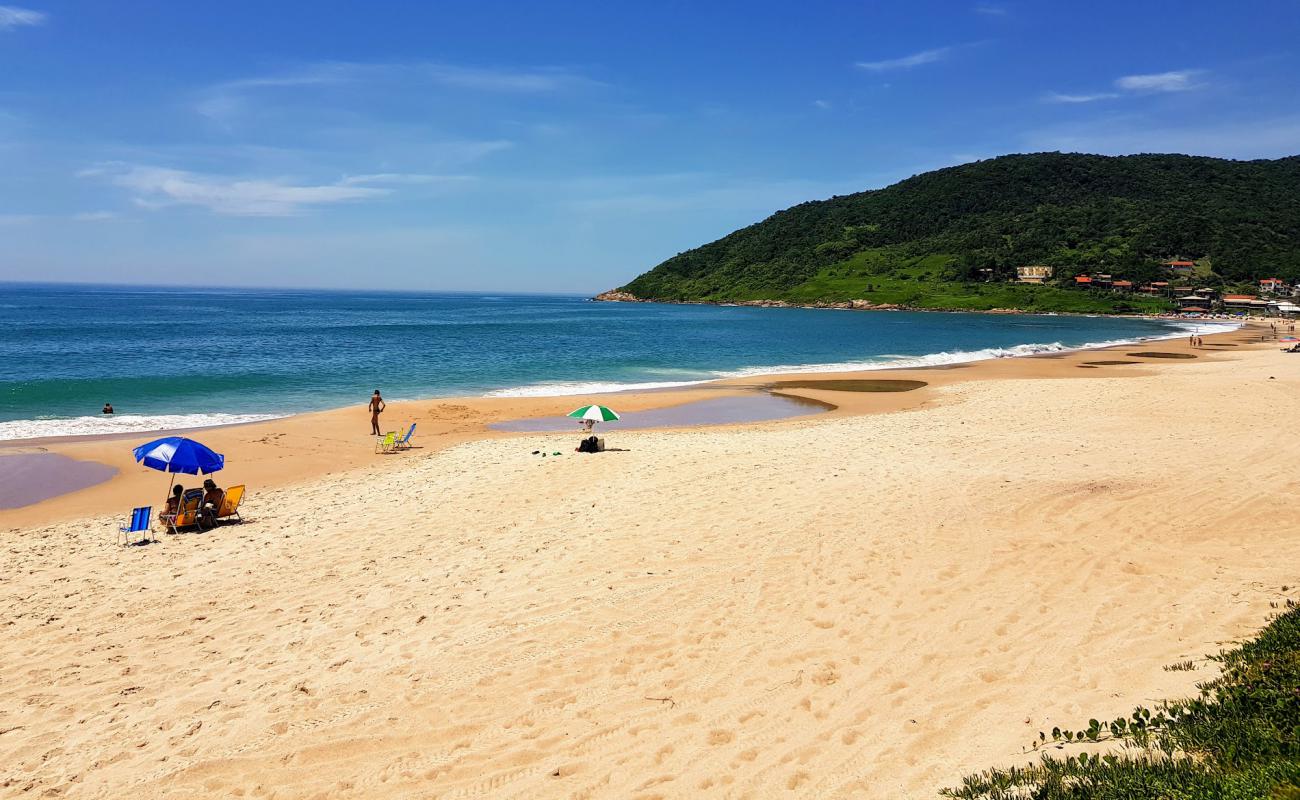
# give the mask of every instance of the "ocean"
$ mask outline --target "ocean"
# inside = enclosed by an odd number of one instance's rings
[[[155,430],[251,421],[351,404],[363,407],[376,387],[390,400],[469,395],[578,395],[600,391],[680,386],[717,378],[779,372],[844,370],[943,364],[1188,334],[1188,323],[1126,318],[847,311],[685,305],[596,303],[578,296],[303,291],[0,284],[0,439]],[[106,401],[118,412],[110,417],[98,413]]]

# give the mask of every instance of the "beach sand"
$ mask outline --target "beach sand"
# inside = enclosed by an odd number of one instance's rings
[[[37,446],[123,468],[122,474],[91,489],[0,515],[5,552],[0,594],[0,796],[137,797],[929,797],[974,770],[1029,761],[1022,748],[1052,725],[1079,727],[1191,689],[1214,671],[1200,656],[1259,629],[1274,603],[1295,594],[1300,536],[1289,519],[1299,485],[1300,445],[1284,431],[1300,410],[1300,360],[1244,331],[1218,337],[1194,359],[1133,358],[1127,352],[1186,352],[1182,343],[976,364],[965,368],[814,377],[924,379],[919,391],[881,394],[791,389],[839,408],[815,417],[743,426],[605,434],[622,452],[577,456],[575,434],[483,434],[484,422],[569,409],[573,399],[427,401],[389,412],[429,425],[421,451],[373,456],[362,408],[203,433],[232,458],[227,481],[249,482],[245,524],[141,547],[114,547],[112,535],[139,492],[159,493],[159,475],[120,462],[121,440]],[[618,397],[619,408],[654,407],[720,390]],[[1166,672],[1162,666],[1190,658],[1198,669]]]

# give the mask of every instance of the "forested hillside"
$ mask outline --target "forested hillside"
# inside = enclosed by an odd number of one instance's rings
[[[1067,310],[1137,309],[1147,301],[1136,298],[1078,298],[1079,290],[1049,287],[1008,287],[1018,265],[1045,264],[1055,267],[1054,283],[1067,287],[1075,274],[1101,271],[1141,283],[1162,277],[1162,262],[1176,258],[1198,261],[1201,284],[1241,284],[1264,277],[1300,278],[1300,157],[1246,162],[1178,155],[1104,156],[1042,153],[1007,156],[926,173],[880,189],[801,204],[704,246],[676,255],[621,288],[639,298],[669,300],[746,300],[839,301],[858,298],[926,307],[993,307],[1001,305]]]

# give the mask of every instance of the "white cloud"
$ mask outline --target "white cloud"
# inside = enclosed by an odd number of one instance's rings
[[[828,110],[832,108],[832,105],[829,101],[818,99],[812,103],[816,108],[824,110]]]
[[[1189,69],[1159,73],[1124,76],[1114,80],[1113,85],[1122,92],[1065,93],[1057,92],[1049,92],[1042,97],[1045,103],[1078,104],[1118,98],[1122,93],[1137,94],[1145,94],[1161,92],[1181,92],[1200,88],[1204,85],[1194,80],[1204,74],[1206,70],[1196,69]]]
[[[415,173],[376,173],[347,176],[340,181],[340,185],[348,186],[370,184],[428,184],[466,182],[475,180],[474,176],[464,175],[446,175]]]
[[[422,69],[435,83],[451,87],[494,92],[545,93],[583,86],[599,86],[599,82],[562,68],[539,68],[524,70],[468,67],[444,64],[427,64]]]
[[[982,3],[975,6],[972,10],[976,13],[992,16],[1004,16],[1009,13],[1007,8],[1003,6],[986,3]]]
[[[1100,100],[1111,99],[1119,97],[1118,93],[1109,92],[1105,92],[1085,94],[1074,94],[1054,92],[1050,92],[1044,96],[1044,102],[1054,103],[1075,104],[1094,102]]]
[[[0,31],[5,31],[24,26],[38,26],[45,23],[48,17],[45,13],[33,10],[11,6],[0,6]]]
[[[227,128],[247,115],[281,106],[286,98],[296,103],[316,104],[324,108],[339,109],[342,96],[346,107],[354,109],[365,105],[365,97],[372,92],[389,91],[411,96],[416,103],[427,104],[429,92],[434,89],[490,94],[523,94],[546,95],[606,85],[571,69],[561,67],[505,68],[467,66],[436,62],[415,61],[411,62],[319,62],[272,74],[228,80],[207,86],[196,93],[193,108],[199,114]]]
[[[1184,91],[1199,88],[1200,84],[1194,83],[1194,79],[1203,74],[1205,70],[1185,70],[1171,71],[1162,73],[1133,75],[1121,77],[1114,82],[1116,87],[1125,91],[1138,92],[1173,92]]]
[[[391,193],[389,189],[340,183],[317,185],[299,185],[280,180],[242,179],[196,173],[181,170],[139,165],[112,164],[79,172],[81,177],[106,177],[114,184],[132,191],[136,204],[149,209],[180,205],[199,206],[219,214],[238,216],[292,216],[312,207],[375,198]]]
[[[951,53],[953,47],[943,47],[922,51],[898,58],[868,62],[857,62],[856,66],[862,69],[875,72],[882,72],[910,68],[943,60]]]
[[[476,67],[433,62],[322,62],[306,65],[283,73],[230,80],[213,85],[206,90],[204,103],[215,103],[219,111],[222,103],[257,90],[291,89],[309,87],[327,87],[358,83],[399,83],[407,87],[420,80],[447,87],[489,92],[520,93],[546,93],[587,86],[599,86],[604,84],[566,68],[556,67],[524,68],[520,69]]]
[[[95,211],[93,212],[84,212],[73,214],[72,219],[76,221],[102,221],[116,218],[118,214],[108,211]]]

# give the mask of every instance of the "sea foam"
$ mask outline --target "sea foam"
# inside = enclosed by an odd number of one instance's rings
[[[974,362],[988,359],[1021,357],[1137,344],[1143,342],[1179,338],[1196,334],[1224,333],[1239,328],[1239,323],[1188,321],[1176,321],[1174,329],[1163,335],[1111,340],[1068,346],[1059,342],[1022,344],[1004,348],[997,347],[968,351],[945,351],[921,355],[881,355],[867,360],[824,363],[765,365],[726,371],[718,371],[696,380],[634,383],[600,382],[569,382],[541,383],[495,390],[485,393],[489,397],[529,397],[562,396],[675,388],[697,385],[723,379],[785,374],[851,372],[906,368],[922,368]]]
[[[139,415],[121,414],[72,417],[43,417],[35,419],[0,422],[0,440],[10,440],[55,437],[101,435],[200,428],[263,421],[278,418],[284,415],[209,413],[205,414]]]

